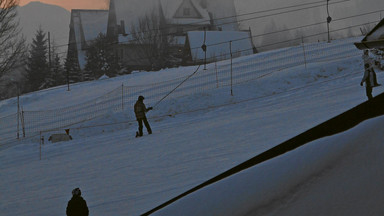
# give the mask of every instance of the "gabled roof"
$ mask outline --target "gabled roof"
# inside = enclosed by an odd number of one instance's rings
[[[167,23],[174,24],[186,24],[203,25],[210,24],[210,17],[208,11],[202,7],[199,3],[202,0],[160,0],[160,3],[162,11]],[[190,17],[186,16],[183,17],[182,13],[184,8],[190,6],[192,10],[190,14],[195,15]]]
[[[82,43],[93,40],[101,33],[106,33],[107,29],[108,11],[106,10],[77,10],[73,9],[71,14],[72,24],[75,31],[76,39],[77,43]]]
[[[368,49],[379,48],[384,49],[384,19],[382,19],[363,39],[361,42],[355,43],[355,46],[359,49]]]
[[[231,54],[230,45],[230,41],[232,41],[232,52],[233,56],[237,57],[242,56],[249,55],[253,54],[253,46],[250,37],[249,32],[233,31],[207,31],[205,44],[207,45],[207,59],[211,59],[220,60],[229,59]],[[204,31],[192,31],[188,32],[187,36],[191,52],[192,61],[203,61],[205,57],[205,53],[203,51],[201,47],[204,42]]]
[[[73,9],[71,12],[71,27],[73,30],[77,50],[80,67],[82,70],[85,66],[85,52],[84,50],[87,46],[87,42],[91,41],[97,38],[97,36],[101,33],[105,34],[107,30],[108,12],[107,10],[83,10]]]

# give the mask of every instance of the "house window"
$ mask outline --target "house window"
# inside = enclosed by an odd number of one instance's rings
[[[188,16],[192,14],[191,13],[190,8],[184,8],[183,13],[184,16]]]

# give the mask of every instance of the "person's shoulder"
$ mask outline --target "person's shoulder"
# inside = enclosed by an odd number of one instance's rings
[[[82,197],[80,197],[81,202],[86,203],[86,200]]]
[[[79,196],[75,196],[77,197],[72,197],[70,201],[69,199],[69,202],[81,202],[85,201],[83,197]]]

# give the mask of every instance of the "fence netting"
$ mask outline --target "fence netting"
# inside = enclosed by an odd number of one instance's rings
[[[235,85],[252,80],[261,79],[269,74],[288,68],[311,63],[329,61],[339,58],[361,55],[361,51],[355,48],[352,44],[356,39],[352,38],[346,40],[329,43],[318,43],[302,45],[283,49],[267,55],[261,53],[257,58],[253,57],[246,57],[235,59],[232,63],[228,60],[211,64],[206,71],[201,67],[191,78],[183,77],[168,81],[138,86],[118,86],[113,90],[95,99],[83,103],[54,110],[30,111],[25,111],[0,118],[0,146],[12,142],[19,137],[34,137],[42,131],[46,131],[65,128],[79,123],[88,121],[105,115],[112,112],[125,112],[130,120],[134,120],[133,106],[139,95],[144,95],[146,99],[146,104],[155,104],[171,91],[173,91],[164,101],[176,99],[188,95],[207,92],[213,89]],[[185,81],[178,89],[174,89],[184,81]],[[190,67],[192,73],[195,67]]]

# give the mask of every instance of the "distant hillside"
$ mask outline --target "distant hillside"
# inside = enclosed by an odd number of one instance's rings
[[[62,46],[68,43],[69,32],[70,16],[70,12],[67,10],[61,7],[53,5],[45,4],[38,2],[32,2],[24,6],[18,8],[18,13],[20,20],[20,26],[22,33],[25,37],[27,39],[27,43],[30,44],[35,36],[37,30],[40,26],[45,32],[51,32],[51,42],[55,44],[55,46],[60,46],[58,51],[65,57],[65,54],[63,54],[66,50],[68,46]]]

